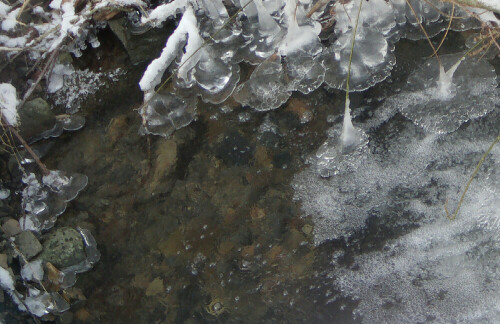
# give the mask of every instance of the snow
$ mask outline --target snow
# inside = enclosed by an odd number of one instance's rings
[[[179,75],[186,80],[186,73],[198,62],[202,51],[195,54],[194,53],[203,41],[199,35],[196,18],[192,7],[188,6],[178,26],[172,35],[168,39],[166,44],[160,56],[151,62],[140,81],[139,85],[142,91],[146,92],[154,91],[154,88],[159,84],[164,73],[167,68],[173,61],[176,57],[179,50],[187,40],[186,50],[181,59],[181,65],[185,64],[179,70]],[[190,59],[188,63],[184,64],[188,58],[194,54]]]
[[[18,118],[17,107],[18,102],[16,93],[16,89],[11,84],[7,83],[0,83],[0,110],[3,117],[9,125],[13,126],[17,126],[18,122]]]
[[[15,290],[14,284],[14,280],[12,276],[9,271],[1,267],[0,268],[0,285],[4,290],[11,291]]]
[[[0,2],[0,16],[6,16],[7,14],[11,8],[10,6],[6,4],[1,1]]]
[[[25,281],[40,281],[43,279],[44,271],[42,265],[42,260],[35,260],[24,265],[21,270],[21,275]]]
[[[497,0],[476,0],[480,3],[496,11],[496,12],[500,12],[500,2]]]
[[[10,30],[14,29],[17,24],[17,20],[16,19],[19,12],[21,8],[16,8],[18,9],[13,10],[7,14],[7,15],[3,21],[2,20],[1,28],[6,31],[10,31]]]
[[[154,26],[159,26],[163,22],[179,13],[184,12],[187,8],[189,4],[189,0],[175,0],[171,2],[157,6],[154,10],[151,11],[147,17],[142,17],[141,21],[143,24],[150,23]]]

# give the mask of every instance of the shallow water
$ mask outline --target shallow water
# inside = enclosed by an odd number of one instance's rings
[[[136,85],[140,75],[132,69],[119,84],[120,90],[110,100],[96,101],[94,108],[86,111],[87,123],[84,129],[59,139],[45,159],[49,168],[87,174],[89,185],[58,220],[58,226],[79,225],[93,230],[102,257],[94,269],[79,276],[76,287],[81,288],[87,299],[71,307],[74,319],[84,322],[159,323],[242,322],[247,323],[360,322],[373,310],[369,299],[377,300],[363,289],[363,280],[352,279],[376,270],[387,244],[427,225],[429,217],[408,210],[406,203],[423,193],[402,190],[390,192],[395,202],[380,210],[384,214],[366,218],[348,235],[335,235],[320,241],[315,235],[327,230],[306,211],[304,201],[298,200],[292,184],[297,175],[311,169],[307,162],[326,139],[328,128],[341,124],[344,92],[317,90],[306,96],[295,93],[283,107],[271,112],[256,112],[230,101],[223,105],[203,105],[198,107],[198,120],[167,138],[139,136],[140,118],[136,111],[142,98]],[[425,47],[425,42],[401,42],[396,47],[397,64],[391,78],[369,90],[351,95],[354,122],[367,124],[377,116],[377,108],[383,100],[401,89],[411,71],[431,51],[415,51]],[[497,110],[478,121],[468,122],[463,128],[492,129],[481,134],[480,146],[473,156],[465,155],[463,161],[440,161],[439,167],[446,168],[446,163],[463,163],[462,177],[454,185],[459,188],[498,127]],[[401,131],[410,132],[418,139],[424,132],[400,114],[370,132],[373,153],[389,149],[385,145]],[[459,34],[451,34],[443,47],[442,52],[462,50]],[[399,274],[388,271],[376,279],[378,287]],[[441,194],[439,183],[431,183],[424,194]],[[388,322],[398,322],[398,316],[388,312],[382,314]],[[489,164],[490,170],[498,165],[498,149]],[[391,301],[404,312],[406,301]],[[312,172],[310,182],[325,181]],[[493,289],[498,286],[498,276],[491,276]],[[370,318],[381,322],[384,317]]]

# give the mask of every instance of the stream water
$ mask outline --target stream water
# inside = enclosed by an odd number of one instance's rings
[[[500,148],[496,147],[481,170],[456,221],[447,220],[443,206],[447,198],[452,209],[462,188],[480,157],[499,132],[499,103],[481,117],[461,124],[456,132],[431,136],[401,113],[383,105],[385,99],[402,91],[410,74],[432,53],[424,41],[403,41],[395,45],[396,66],[387,80],[366,91],[351,94],[353,125],[363,127],[370,141],[365,151],[346,169],[333,172],[330,178],[321,177],[314,165],[318,150],[341,127],[344,92],[321,88],[307,95],[294,93],[283,107],[267,113],[242,107],[230,99],[221,105],[199,104],[197,120],[168,138],[138,135],[141,119],[135,110],[143,99],[137,85],[142,67],[130,68],[112,89],[103,89],[91,98],[94,106],[83,111],[87,119],[85,128],[54,140],[44,160],[49,168],[88,175],[88,187],[69,205],[65,214],[58,219],[58,226],[82,226],[93,231],[102,258],[91,271],[79,275],[76,285],[86,297],[69,311],[72,321],[91,323],[315,323],[495,322],[499,319],[500,264],[498,195]],[[442,54],[463,51],[465,34],[450,33],[441,50]],[[242,67],[242,75],[249,74],[248,66]],[[499,58],[492,61],[499,72]]]

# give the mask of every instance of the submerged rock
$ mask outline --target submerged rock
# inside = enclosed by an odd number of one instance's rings
[[[38,136],[44,132],[52,129],[56,124],[56,118],[49,104],[41,98],[37,98],[33,100],[28,101],[19,109],[20,123],[20,135],[27,140]]]
[[[45,239],[43,243],[43,251],[39,258],[45,262],[50,262],[58,268],[63,269],[81,262],[86,258],[83,239],[80,233],[75,229],[67,227],[63,227],[56,230]]]

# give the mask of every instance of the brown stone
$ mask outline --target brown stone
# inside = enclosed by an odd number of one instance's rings
[[[75,319],[82,322],[89,322],[92,318],[92,316],[88,310],[84,308],[81,308],[75,312]]]
[[[266,254],[266,258],[269,262],[274,263],[283,251],[283,249],[281,246],[277,245],[274,245]]]
[[[164,287],[163,280],[159,278],[155,278],[148,286],[146,289],[145,295],[148,296],[154,296],[159,294],[163,292],[164,291]]]
[[[159,144],[156,153],[157,157],[155,163],[153,176],[152,181],[150,185],[150,191],[154,192],[161,183],[164,182],[164,177],[170,172],[174,169],[177,159],[177,145],[175,141],[171,139],[163,139]]]
[[[250,212],[250,215],[253,221],[254,220],[261,219],[265,217],[266,215],[265,210],[261,208],[257,207],[253,207]]]
[[[250,245],[242,248],[241,255],[244,258],[250,258],[254,256],[255,251],[255,247],[254,245]]]
[[[3,269],[7,269],[8,268],[7,255],[5,254],[0,254],[0,267],[5,268]]]
[[[255,158],[256,166],[262,168],[267,169],[269,170],[273,168],[272,159],[268,152],[266,148],[262,146],[257,146],[255,152]]]
[[[18,234],[22,231],[21,229],[18,221],[14,219],[10,218],[2,225],[2,228],[4,232],[7,236],[14,236]]]
[[[126,115],[122,115],[116,117],[112,119],[108,126],[107,130],[107,134],[109,141],[110,144],[113,145],[122,137],[125,135],[128,130],[128,118]]]
[[[218,251],[221,256],[225,256],[233,249],[234,245],[234,243],[230,241],[224,241],[220,243],[218,247]]]

